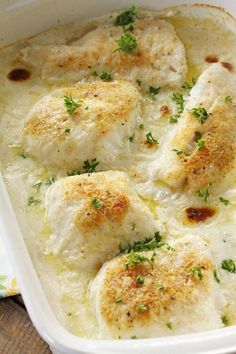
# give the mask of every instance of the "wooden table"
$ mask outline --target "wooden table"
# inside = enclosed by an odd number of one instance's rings
[[[7,298],[3,299],[0,299],[0,354],[50,354],[51,352],[47,344],[40,338],[32,324],[25,307],[22,298],[19,296],[16,296]]]

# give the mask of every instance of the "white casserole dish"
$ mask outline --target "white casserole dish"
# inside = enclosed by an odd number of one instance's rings
[[[53,313],[47,300],[29,255],[20,230],[5,186],[2,178],[0,178],[0,232],[6,244],[24,300],[31,318],[40,335],[46,340],[54,353],[78,353],[83,354],[88,353],[92,354],[131,353],[142,354],[171,353],[236,353],[236,326],[208,332],[174,337],[166,337],[158,339],[111,341],[102,341],[82,339],[71,334],[62,327]],[[0,8],[0,46],[2,47],[14,42],[18,39],[28,37],[61,23],[66,23],[79,18],[82,19],[103,14],[117,8],[127,7],[133,4],[137,6],[149,6],[156,9],[181,4],[185,0],[145,0],[130,1],[124,0],[90,0],[90,2],[83,0],[64,0],[22,1],[1,1]],[[197,1],[201,3],[222,6],[236,17],[236,2],[229,0],[213,0],[211,1]],[[188,4],[196,2],[188,0]]]

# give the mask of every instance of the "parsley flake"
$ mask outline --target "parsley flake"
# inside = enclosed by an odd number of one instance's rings
[[[167,288],[161,284],[157,284],[157,286],[160,291],[163,291]]]
[[[38,193],[42,185],[42,184],[41,180],[40,182],[37,182],[32,185],[33,189],[34,187],[35,189]]]
[[[150,264],[151,265],[153,265],[152,261],[148,258],[139,254],[132,250],[130,250],[132,251],[128,254],[127,259],[125,263],[125,269],[129,269],[129,267],[135,266],[143,262],[146,262]]]
[[[211,181],[210,183],[209,181],[207,188],[203,191],[197,191],[197,196],[202,197],[204,202],[207,203],[209,198],[209,189],[212,185]]]
[[[236,273],[236,262],[231,259],[225,259],[227,260],[223,260],[221,264],[221,267],[222,269],[227,271],[231,273]]]
[[[198,119],[198,121],[202,124],[208,119],[210,114],[207,111],[204,107],[196,107],[189,111]]]
[[[199,267],[194,267],[190,269],[189,268],[188,274],[189,276],[194,277],[196,275],[200,278],[198,279],[202,279],[203,278],[202,271]]]
[[[132,341],[133,340],[137,339],[139,338],[135,335],[133,336],[131,336]]]
[[[168,322],[166,325],[171,331],[173,329],[173,325],[172,322]]]
[[[104,71],[102,72],[98,75],[100,78],[101,79],[104,81],[109,82],[113,80],[114,78],[114,74],[112,72],[108,72]]]
[[[92,159],[90,163],[89,160],[84,161],[83,169],[84,169],[86,173],[91,173],[95,172],[96,168],[99,164],[99,163],[96,159],[97,158]]]
[[[178,122],[178,120],[183,112],[184,108],[184,105],[185,101],[182,94],[178,92],[174,93],[173,94],[171,97],[171,100],[175,103],[177,111],[177,114],[171,116],[169,122],[172,124],[174,124]]]
[[[48,185],[49,186],[53,184],[54,182],[55,184],[55,177],[49,177],[47,181],[46,180],[45,185]]]
[[[158,139],[156,139],[153,137],[151,132],[148,132],[146,135],[146,141],[144,141],[148,144],[153,145],[159,144],[157,140]]]
[[[140,129],[144,129],[144,124],[140,124],[139,127]]]
[[[137,283],[141,285],[144,283],[144,279],[142,275],[140,274],[139,273],[136,279]]]
[[[217,283],[220,283],[220,279],[217,273],[216,269],[213,270],[214,279],[215,279]]]
[[[18,155],[24,159],[28,158],[27,157],[27,156],[24,152],[20,152],[22,153],[18,153],[20,154]]]
[[[30,196],[27,201],[27,205],[29,206],[33,206],[32,205],[34,206],[37,205],[41,203],[41,200],[37,199],[36,199],[32,196]]]
[[[130,53],[135,51],[137,47],[137,42],[136,37],[129,33],[126,33],[123,35],[118,39],[116,41],[118,45],[118,48],[114,51],[124,51],[122,52]]]
[[[115,21],[115,25],[120,26],[126,26],[126,25],[134,23],[137,17],[137,13],[136,8],[137,7],[133,6],[129,8],[121,13],[117,16]]]
[[[139,86],[141,86],[142,82],[140,79],[137,79],[136,82],[138,85]]]
[[[161,87],[156,87],[150,86],[148,92],[148,94],[150,98],[155,100],[156,96],[160,91]]]
[[[232,103],[233,100],[231,96],[226,96],[224,100],[226,103]]]
[[[64,128],[64,133],[67,134],[68,134],[72,131],[71,130],[70,128],[66,128],[65,130]]]
[[[64,98],[64,104],[67,110],[67,112],[70,116],[71,115],[80,107],[81,107],[84,102],[83,100],[78,100],[77,102],[73,99],[71,95],[65,95]]]
[[[229,320],[227,316],[225,315],[224,314],[221,318],[221,320],[224,325],[225,326],[229,326]]]
[[[189,83],[185,81],[182,86],[183,89],[189,91],[191,90],[196,83],[197,82],[196,78],[193,77],[192,79],[192,83]]]
[[[141,313],[143,313],[149,311],[149,306],[147,305],[141,304],[137,306],[137,311]]]
[[[92,199],[91,203],[94,208],[97,209],[101,208],[101,207],[103,204],[103,202],[95,198],[93,199]]]
[[[173,149],[174,152],[178,155],[179,155],[183,154],[183,150],[179,149]]]
[[[135,137],[135,133],[134,133],[130,136],[129,137],[129,141],[132,142],[133,142],[133,141]]]
[[[200,139],[197,141],[197,145],[199,150],[204,148],[205,147],[205,143],[204,139],[200,138],[202,139]]]
[[[79,175],[82,173],[78,170],[73,170],[71,171],[67,171],[67,176],[72,176]]]
[[[230,205],[230,201],[222,197],[219,197],[219,201],[223,203],[223,204],[227,206]]]
[[[123,301],[122,298],[117,298],[115,301],[115,303],[121,303]]]

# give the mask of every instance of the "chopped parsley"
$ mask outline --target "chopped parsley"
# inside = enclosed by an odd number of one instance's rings
[[[136,282],[140,285],[142,285],[144,283],[144,279],[142,275],[140,274],[139,273],[136,279]]]
[[[136,82],[138,85],[139,86],[141,86],[142,82],[140,79],[137,79]]]
[[[135,133],[134,133],[130,136],[129,137],[129,141],[132,142],[133,142],[133,141],[135,137]]]
[[[137,17],[137,13],[136,8],[137,7],[133,6],[129,8],[121,13],[117,16],[115,21],[115,25],[120,26],[125,26],[134,23]]]
[[[27,201],[27,204],[28,206],[37,205],[41,203],[41,200],[37,199],[32,196],[30,196]]]
[[[211,181],[210,183],[209,181],[207,188],[203,191],[197,191],[197,196],[202,197],[204,202],[207,203],[209,198],[209,189],[212,185]]]
[[[55,177],[49,177],[47,181],[46,180],[45,185],[49,185],[48,186],[53,184],[54,182],[55,184]]]
[[[35,189],[38,193],[42,185],[42,182],[37,182],[33,184],[32,187],[35,188]]]
[[[160,291],[163,291],[167,288],[161,284],[157,284],[157,286]]]
[[[122,52],[130,53],[135,51],[137,47],[137,42],[136,37],[129,33],[126,33],[123,35],[118,39],[116,41],[118,45],[118,48],[114,51],[124,51]]]
[[[210,114],[207,111],[204,107],[196,107],[189,111],[198,119],[198,121],[202,124],[208,119]]]
[[[90,163],[89,160],[84,161],[83,169],[84,169],[86,173],[91,173],[95,172],[96,168],[99,164],[99,163],[96,159],[97,158],[92,159]]]
[[[122,298],[117,298],[115,301],[115,303],[121,303],[122,302]]]
[[[173,124],[178,122],[178,120],[183,112],[184,109],[184,105],[185,101],[182,94],[178,92],[172,94],[171,99],[175,104],[177,108],[177,114],[171,116],[170,119],[169,123]]]
[[[95,198],[93,199],[92,199],[91,203],[94,208],[97,209],[101,208],[103,204],[103,202]]]
[[[189,276],[194,277],[196,275],[200,278],[198,279],[202,279],[203,277],[201,268],[197,267],[192,267],[194,268],[189,269],[188,274]]]
[[[158,94],[161,88],[162,87],[156,87],[150,86],[148,92],[149,97],[153,99],[155,99],[157,94]]]
[[[226,96],[224,100],[226,103],[232,103],[233,100],[231,96]]]
[[[140,124],[139,127],[140,129],[144,129],[144,124]]]
[[[223,203],[223,204],[227,206],[230,205],[230,201],[222,197],[219,197],[219,201]]]
[[[149,309],[148,305],[141,304],[137,306],[137,311],[141,313],[143,313],[149,311]]]
[[[223,260],[221,264],[221,267],[222,269],[227,271],[231,273],[236,273],[236,262],[231,259],[225,259],[227,260]]]
[[[145,141],[146,143],[151,145],[158,144],[158,140],[153,137],[151,132],[148,132],[146,135],[146,141]]]
[[[123,31],[126,32],[133,31],[134,29],[134,28],[133,24],[130,24],[123,26]]]
[[[192,83],[184,82],[182,86],[183,89],[189,91],[191,90],[196,83],[197,82],[196,78],[193,77],[192,79]]]
[[[67,171],[67,176],[72,176],[79,175],[82,173],[78,170],[73,170],[71,171]]]
[[[166,325],[171,331],[173,329],[173,325],[172,322],[168,322]]]
[[[221,320],[224,325],[225,326],[229,326],[229,320],[227,316],[225,315],[224,314],[221,318]]]
[[[173,149],[174,152],[178,155],[183,154],[183,150],[179,149]]]
[[[64,131],[65,134],[69,134],[71,131],[71,129],[70,128],[66,128]]]
[[[24,152],[20,152],[22,153],[18,153],[20,154],[18,155],[24,159],[28,158],[27,157],[27,156]]]
[[[198,140],[197,143],[198,149],[203,149],[205,147],[205,143],[204,138],[203,140],[202,138]]]
[[[214,279],[215,279],[217,283],[220,283],[220,279],[217,273],[216,269],[213,270]]]
[[[114,79],[114,75],[112,72],[104,71],[103,71],[99,74],[97,71],[93,71],[93,75],[98,77],[104,81],[109,82],[113,80]]]
[[[132,341],[133,340],[137,339],[139,338],[135,335],[133,336],[131,336]]]
[[[75,112],[77,108],[81,107],[84,102],[83,100],[78,100],[77,102],[73,99],[71,95],[65,95],[64,98],[64,104],[67,110],[67,113],[71,115]]]
[[[132,250],[130,250],[132,251],[128,254],[127,259],[125,263],[125,269],[129,269],[129,267],[135,266],[143,262],[146,262],[150,264],[151,265],[153,265],[153,262],[148,258],[139,254]]]

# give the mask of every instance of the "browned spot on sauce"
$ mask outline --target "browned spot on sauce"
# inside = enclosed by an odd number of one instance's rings
[[[207,207],[197,208],[199,207],[190,207],[185,209],[186,215],[189,221],[197,223],[200,222],[204,221],[211,217],[213,217],[216,211],[215,209]]]
[[[227,62],[221,62],[221,65],[225,68],[230,72],[234,71],[233,70],[233,65]]]
[[[18,81],[16,82],[24,81],[30,78],[31,72],[29,70],[22,68],[17,68],[12,70],[8,73],[7,78],[12,81]]]
[[[215,55],[210,55],[205,57],[205,61],[209,63],[217,63],[218,61],[218,57]]]
[[[169,107],[167,105],[163,105],[162,107],[161,105],[160,111],[163,115],[169,113]]]

